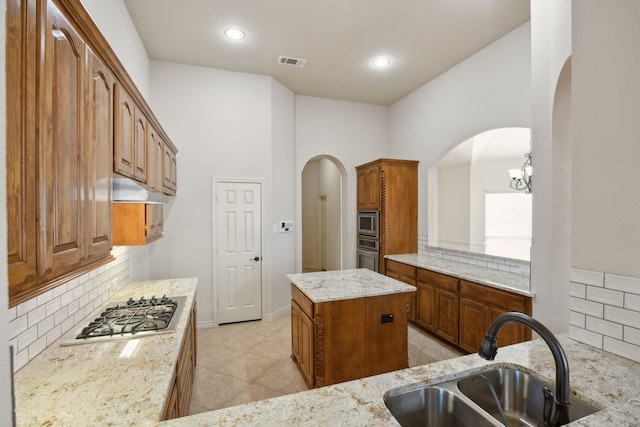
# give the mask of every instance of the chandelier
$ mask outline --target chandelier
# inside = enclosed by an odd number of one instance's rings
[[[515,190],[522,191],[528,194],[532,192],[532,168],[531,161],[532,153],[528,152],[523,155],[527,158],[520,169],[509,169],[509,174],[511,178],[510,187]]]

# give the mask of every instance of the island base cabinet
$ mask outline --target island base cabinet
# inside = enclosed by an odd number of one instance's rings
[[[310,388],[323,386],[406,368],[408,364],[407,312],[411,293],[401,293],[371,297],[348,299],[318,303],[313,303],[292,284],[292,357],[306,382]]]
[[[312,320],[310,318],[295,301],[292,301],[292,308],[291,312],[292,320],[292,359],[297,362],[297,365],[304,379],[308,386],[312,387],[314,374],[313,340],[313,336],[314,329]]]

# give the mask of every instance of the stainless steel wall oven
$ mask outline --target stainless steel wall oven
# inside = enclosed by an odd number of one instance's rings
[[[358,263],[358,268],[366,268],[379,273],[379,241],[360,237],[358,239],[357,251]]]

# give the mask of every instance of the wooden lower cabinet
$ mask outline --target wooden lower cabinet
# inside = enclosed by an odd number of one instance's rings
[[[440,337],[453,344],[458,345],[459,310],[458,293],[459,280],[453,277],[420,268],[416,270],[417,278],[418,293],[417,298],[417,312],[416,323],[436,334]]]
[[[307,384],[313,383],[314,371],[313,342],[313,323],[310,317],[300,307],[295,301],[292,301],[292,358],[298,362],[298,366]]]
[[[405,293],[314,303],[292,284],[292,357],[310,388],[328,385],[401,369],[408,368],[407,308],[410,295]]]
[[[192,391],[192,386],[194,381],[197,352],[196,341],[196,314],[197,310],[194,302],[187,328],[185,332],[180,353],[177,360],[171,387],[165,403],[162,420],[166,420],[181,417],[188,415]]]
[[[386,260],[386,275],[390,277],[408,284],[417,287],[416,274],[416,267],[390,260]],[[416,316],[417,292],[410,292],[410,300],[408,312],[408,320],[416,322]]]
[[[460,291],[460,339],[459,346],[463,349],[470,352],[477,352],[489,326],[493,320],[501,314],[508,312],[521,312],[531,316],[531,298],[492,288],[463,280],[461,280]],[[498,335],[498,348],[532,339],[531,329],[518,324],[506,324],[500,331]]]
[[[479,345],[492,321],[501,314],[514,311],[532,315],[531,298],[491,287],[390,260],[387,260],[387,275],[418,287],[411,311],[416,315],[411,320],[421,327],[442,339],[466,351],[474,353],[478,351]],[[532,333],[530,329],[518,324],[507,324],[499,331],[498,342],[499,347],[531,340]],[[411,276],[413,270],[415,275]]]

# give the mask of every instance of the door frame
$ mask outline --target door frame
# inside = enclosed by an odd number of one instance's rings
[[[261,219],[260,223],[261,227],[260,239],[261,251],[261,315],[261,319],[265,320],[266,312],[267,296],[265,255],[266,251],[265,238],[265,179],[237,178],[230,178],[212,177],[212,277],[213,299],[212,303],[213,313],[213,327],[219,327],[218,310],[218,302],[219,290],[217,284],[217,270],[218,256],[217,252],[218,240],[217,219],[218,205],[217,201],[218,187],[218,183],[232,183],[259,184],[260,188],[261,204],[260,211]]]

